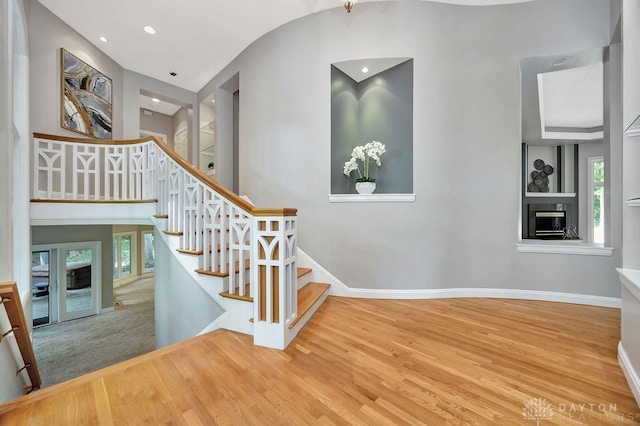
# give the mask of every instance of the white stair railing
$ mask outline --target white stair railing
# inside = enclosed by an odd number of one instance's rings
[[[166,232],[180,236],[180,249],[199,255],[200,269],[229,274],[227,291],[246,296],[245,283],[251,282],[248,296],[254,297],[254,340],[256,344],[283,349],[292,338],[287,325],[297,317],[296,252],[296,210],[284,208],[268,209],[257,208],[228,190],[184,160],[159,140],[153,138],[125,141],[106,141],[45,135],[36,133],[34,137],[33,201],[64,200],[75,202],[130,202],[156,200],[156,217],[166,217]]]

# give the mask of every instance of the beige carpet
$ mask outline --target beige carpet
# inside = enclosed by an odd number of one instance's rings
[[[56,384],[151,351],[155,349],[153,289],[153,278],[147,278],[114,289],[114,302],[116,306],[114,311],[94,316],[52,325],[35,328],[33,332],[34,350],[42,381],[42,388]]]

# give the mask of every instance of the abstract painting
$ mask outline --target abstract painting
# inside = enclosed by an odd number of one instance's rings
[[[112,80],[74,55],[62,48],[61,52],[62,76],[62,90],[61,127],[93,137],[103,139],[112,139]]]

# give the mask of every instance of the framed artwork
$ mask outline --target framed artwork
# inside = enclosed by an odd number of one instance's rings
[[[112,80],[97,70],[63,48],[61,48],[62,101],[61,108],[61,127],[89,136],[102,139],[112,139]]]

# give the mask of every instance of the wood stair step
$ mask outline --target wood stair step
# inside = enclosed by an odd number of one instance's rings
[[[249,302],[253,302],[253,298],[249,296],[250,292],[250,284],[246,284],[245,287],[245,295],[240,295],[238,291],[240,289],[236,289],[237,293],[229,293],[228,291],[219,293],[220,296],[233,299],[238,300]]]
[[[182,236],[183,234],[183,232],[181,231],[168,231],[166,230],[162,232],[168,235],[178,236]]]
[[[183,254],[196,255],[200,255],[204,254],[204,250],[193,250],[177,248],[176,251]],[[219,253],[222,251],[218,245],[217,252]],[[212,251],[211,246],[209,249],[209,253],[213,252]],[[228,243],[227,245],[227,249],[229,247]]]
[[[196,269],[195,272],[201,274],[207,275],[224,278],[229,276],[229,272],[214,271],[209,269]],[[240,265],[238,261],[237,263],[236,261],[234,270],[236,274],[240,271]],[[250,265],[249,260],[245,260],[245,269],[249,269]]]
[[[168,219],[168,214],[155,214],[154,217],[160,219]]]
[[[330,284],[311,282],[297,292],[298,307],[297,308],[298,311],[297,316],[289,325],[290,329],[294,327],[311,308],[318,299],[323,296],[325,292],[329,290]]]
[[[297,278],[299,278],[311,272],[313,270],[310,268],[298,267],[297,270]]]

